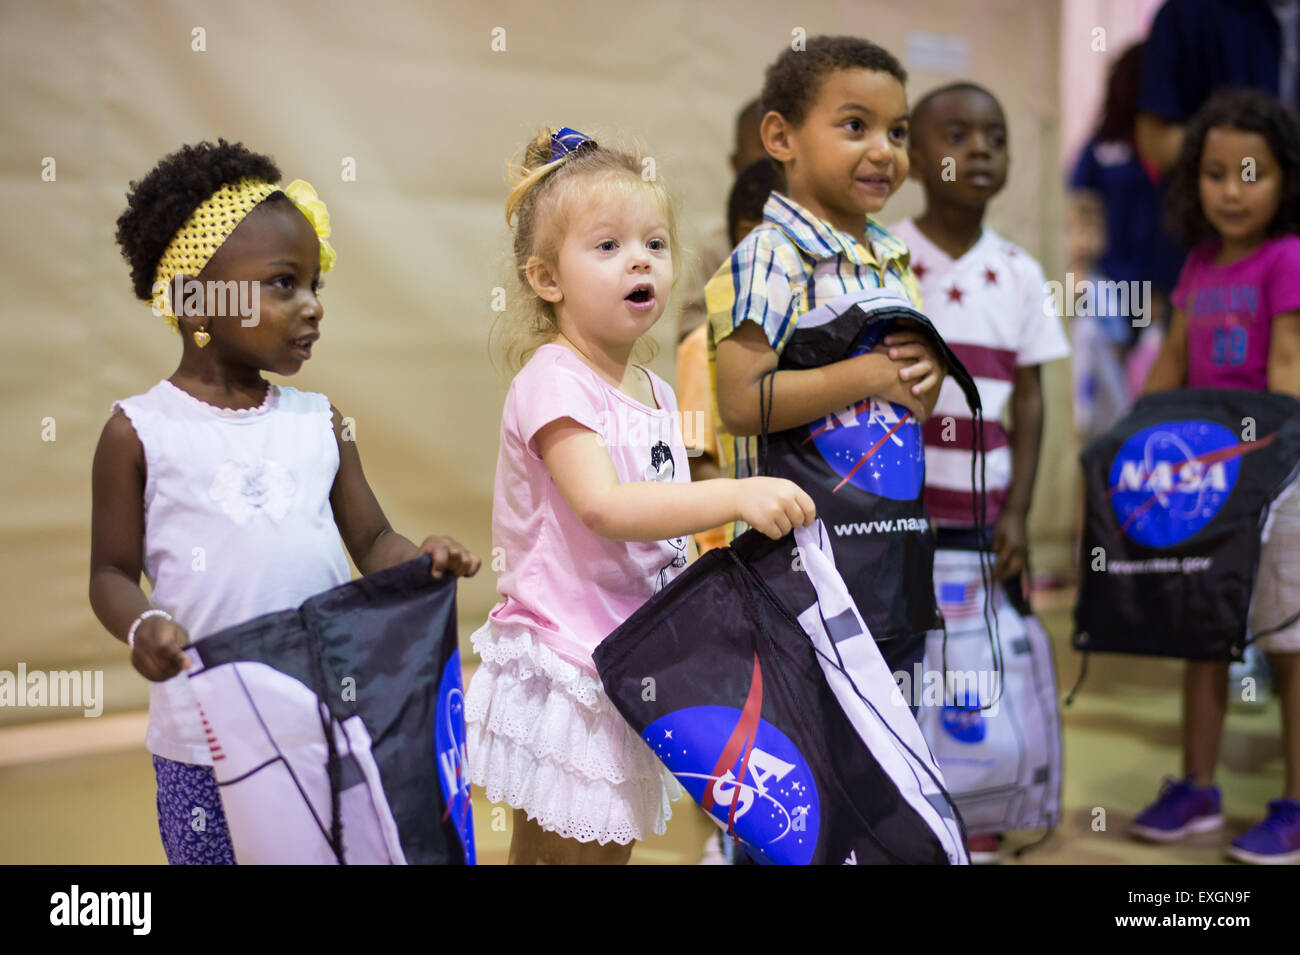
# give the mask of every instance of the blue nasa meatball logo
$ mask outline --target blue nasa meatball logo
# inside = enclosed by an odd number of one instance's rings
[[[825,461],[843,480],[835,488],[835,492],[850,483],[864,491],[883,497],[898,500],[915,500],[921,492],[924,482],[924,452],[921,426],[905,407],[874,396],[811,423],[808,440],[812,441]],[[886,328],[872,328],[866,333],[853,353],[853,357],[869,352],[886,332]]]
[[[986,738],[987,730],[978,693],[967,690],[959,701],[943,706],[940,717],[942,727],[953,739],[966,744],[975,744],[981,742]]]
[[[438,768],[438,779],[445,806],[443,820],[452,820],[464,849],[467,864],[475,864],[475,859],[464,709],[459,650],[452,653],[442,672],[435,707],[434,742]]]
[[[1235,432],[1214,422],[1190,420],[1160,424],[1135,433],[1124,443],[1113,462],[1108,477],[1112,507],[1124,533],[1134,541],[1155,548],[1171,547],[1193,536],[1213,519],[1229,496],[1240,472],[1242,454],[1260,444],[1240,442]]]
[[[674,711],[650,723],[641,735],[691,795],[725,829],[730,828],[757,861],[804,866],[812,861],[820,826],[818,795],[812,772],[796,747],[784,733],[751,712],[724,706],[696,706]]]

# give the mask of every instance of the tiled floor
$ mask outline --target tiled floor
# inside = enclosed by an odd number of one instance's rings
[[[1113,656],[1092,658],[1088,678],[1073,705],[1064,710],[1064,822],[1052,838],[1017,861],[1024,864],[1220,863],[1222,845],[1262,816],[1266,800],[1278,796],[1282,773],[1277,704],[1230,709],[1219,776],[1229,828],[1171,849],[1130,842],[1122,833],[1130,818],[1156,794],[1162,774],[1178,771],[1179,663]],[[1,730],[0,737],[0,863],[163,863],[164,859],[156,827],[152,766],[143,745],[143,713]],[[641,864],[696,863],[713,826],[692,803],[678,802],[667,834],[638,844],[631,861]],[[1063,696],[1077,677],[1079,656],[1068,647],[1069,594],[1048,594],[1035,601],[1056,645],[1058,674]],[[511,812],[495,814],[477,792],[474,807],[480,862],[494,864],[505,862]],[[1012,847],[1037,838],[1033,833],[1012,838]]]

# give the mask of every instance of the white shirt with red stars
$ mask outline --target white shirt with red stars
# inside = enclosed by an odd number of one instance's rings
[[[924,236],[910,218],[890,228],[910,249],[910,266],[922,290],[922,309],[975,380],[983,408],[983,434],[986,457],[986,519],[989,526],[1001,515],[1012,473],[1011,442],[1002,420],[1012,394],[1016,367],[1040,364],[1068,356],[1069,344],[1050,304],[1052,300],[1040,264],[1030,255],[985,227],[977,243],[956,262]],[[934,413],[924,425],[926,464],[926,504],[933,522],[941,526],[972,527],[974,499],[971,474],[974,423],[962,392],[951,377],[944,381]]]

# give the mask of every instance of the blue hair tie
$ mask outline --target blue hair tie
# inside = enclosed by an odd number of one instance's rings
[[[584,148],[593,148],[597,146],[596,142],[582,133],[568,127],[563,127],[551,135],[552,161],[556,161],[571,153],[576,152]]]

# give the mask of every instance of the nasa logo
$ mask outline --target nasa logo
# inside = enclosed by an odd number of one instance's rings
[[[819,799],[812,772],[794,744],[779,729],[755,715],[746,721],[746,711],[726,706],[700,706],[681,709],[660,717],[645,728],[641,735],[689,793],[725,829],[729,827],[755,859],[778,864],[805,865],[811,862],[820,830]]]
[[[967,690],[960,702],[956,701],[943,707],[941,713],[941,726],[953,739],[966,744],[973,744],[981,742],[985,739],[987,731],[985,721],[980,709],[981,703],[977,692]]]
[[[1261,441],[1242,443],[1229,428],[1212,422],[1191,420],[1170,422],[1148,428],[1128,437],[1113,461],[1108,477],[1112,508],[1126,536],[1143,545],[1160,548],[1173,546],[1195,535],[1214,518],[1230,494],[1240,472],[1241,455],[1263,445]]]
[[[847,483],[879,496],[897,500],[914,500],[921,492],[924,481],[924,451],[921,427],[905,407],[879,398],[866,399],[809,424],[805,444],[812,441],[823,459],[843,479],[833,490],[838,491]],[[869,352],[886,330],[879,328],[869,332],[854,351],[853,357]]]
[[[442,671],[435,708],[434,742],[439,772],[439,784],[445,806],[443,820],[452,819],[464,849],[467,864],[475,864],[475,857],[464,708],[459,651],[455,650]]]

